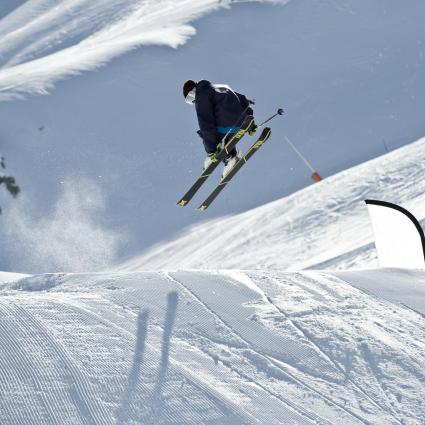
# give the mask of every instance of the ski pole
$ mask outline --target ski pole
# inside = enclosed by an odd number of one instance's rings
[[[314,169],[310,163],[293,144],[286,135],[284,136],[288,144],[307,166],[312,172],[312,176],[311,176],[314,181],[318,182],[322,180],[322,178],[318,172]]]
[[[259,128],[261,127],[265,124],[270,121],[274,118],[279,115],[283,115],[284,111],[282,108],[279,108],[276,113],[267,119],[257,126],[257,128]]]

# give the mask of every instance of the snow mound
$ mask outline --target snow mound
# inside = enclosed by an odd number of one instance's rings
[[[391,202],[404,206],[420,220],[425,218],[425,162],[417,160],[425,156],[425,138],[416,142],[337,174],[291,195],[244,213],[203,223],[189,228],[173,241],[158,244],[140,256],[122,265],[117,269],[128,271],[140,270],[194,268],[242,269],[280,269],[297,270],[309,268],[320,269],[348,269],[358,267],[377,267],[372,227],[364,200],[369,198]],[[244,184],[236,181],[231,184]]]
[[[425,329],[423,316],[404,306],[365,293],[329,274],[315,272],[293,273],[256,271],[255,272],[202,272],[57,275],[34,276],[0,286],[0,371],[0,423],[5,424],[135,424],[146,423],[169,424],[334,424],[342,421],[346,424],[420,424],[425,422],[425,375]],[[423,282],[425,273],[409,276]],[[365,275],[356,280],[367,280]]]

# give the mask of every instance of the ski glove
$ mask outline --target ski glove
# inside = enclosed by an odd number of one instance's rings
[[[254,123],[248,131],[249,136],[254,136],[256,133],[257,128],[258,128],[256,124]]]

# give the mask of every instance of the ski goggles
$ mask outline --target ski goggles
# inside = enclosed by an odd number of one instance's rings
[[[187,95],[185,98],[185,102],[192,105],[195,103],[196,92],[196,88],[193,88]]]

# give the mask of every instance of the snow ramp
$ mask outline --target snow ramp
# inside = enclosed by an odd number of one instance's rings
[[[30,276],[3,275],[0,287],[0,424],[47,424],[289,424],[425,424],[425,323],[422,315],[408,307],[366,292],[331,274],[314,272],[299,273],[258,271],[181,271],[177,272],[151,272],[80,274],[57,274]],[[351,272],[349,280],[368,281],[368,287],[373,276],[359,274],[357,280]],[[417,273],[423,281],[425,273]]]

